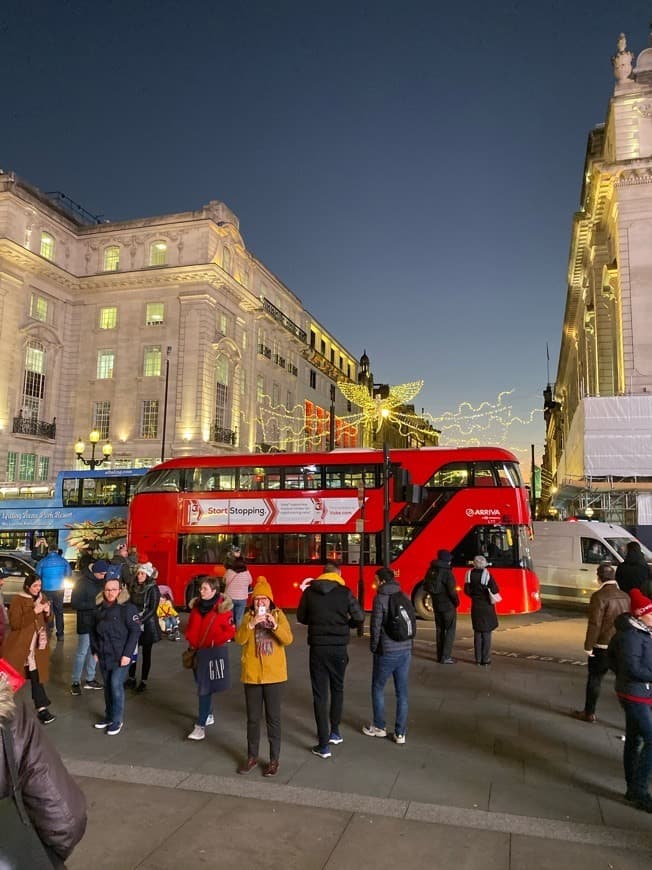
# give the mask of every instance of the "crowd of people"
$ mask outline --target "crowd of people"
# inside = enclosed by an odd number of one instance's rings
[[[197,692],[197,715],[188,740],[205,740],[206,728],[215,722],[214,696],[231,688],[229,642],[241,646],[241,673],[246,713],[246,756],[236,772],[246,776],[259,765],[261,727],[264,713],[270,757],[262,766],[263,776],[274,777],[280,769],[283,684],[288,680],[285,648],[294,641],[292,630],[265,577],[253,578],[240,551],[233,551],[223,577],[199,577],[197,597],[190,602],[183,662],[192,672]],[[144,693],[152,664],[152,649],[165,633],[172,641],[181,638],[179,619],[167,587],[158,586],[156,569],[143,553],[138,561],[122,546],[110,561],[88,559],[75,586],[71,603],[76,613],[78,642],[72,669],[71,695],[80,695],[83,689],[104,690],[105,714],[93,726],[113,737],[123,729],[126,687]],[[652,772],[652,602],[649,569],[633,541],[623,565],[600,564],[596,570],[599,587],[590,600],[585,646],[589,661],[584,707],[570,714],[584,723],[594,723],[602,680],[609,669],[616,673],[615,689],[626,718],[624,762],[627,801],[639,809],[652,813],[649,779]],[[322,760],[332,757],[332,748],[342,743],[341,723],[350,633],[364,624],[364,611],[344,581],[337,563],[328,562],[323,573],[305,585],[295,618],[307,627],[310,677],[317,741],[310,751]],[[388,567],[376,571],[376,589],[370,621],[370,649],[373,656],[370,723],[362,726],[363,734],[377,738],[389,737],[385,709],[385,687],[392,678],[396,696],[396,717],[392,738],[399,745],[406,743],[408,716],[408,683],[416,630],[414,609]],[[43,567],[36,578],[29,577],[9,608],[9,632],[0,641],[4,664],[29,683],[37,720],[44,726],[54,721],[47,692],[52,626],[58,639],[64,636],[55,601],[59,567],[53,553],[40,560]],[[434,611],[436,660],[443,665],[455,664],[453,649],[460,596],[447,550],[440,550],[423,579]],[[490,667],[492,633],[497,627],[496,605],[502,598],[485,556],[477,555],[465,575],[462,590],[470,599],[476,665]],[[26,718],[24,704],[13,706],[0,673],[0,724],[5,742],[12,736],[6,730]],[[71,850],[76,833],[64,838],[59,827],[40,837],[60,860]],[[74,788],[53,761],[59,777],[63,808],[82,802]]]

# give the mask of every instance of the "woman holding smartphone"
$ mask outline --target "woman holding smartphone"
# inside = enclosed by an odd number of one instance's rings
[[[11,629],[3,648],[3,657],[18,671],[25,674],[31,684],[32,698],[37,711],[38,718],[42,724],[49,724],[57,718],[49,711],[50,701],[47,695],[44,684],[48,681],[50,652],[47,624],[51,618],[51,603],[41,591],[41,578],[26,577],[22,591],[13,597],[9,609],[9,625]]]
[[[241,678],[244,686],[247,716],[247,759],[237,772],[246,775],[257,765],[258,759],[262,713],[264,704],[268,739],[270,747],[270,760],[263,770],[263,776],[274,776],[278,773],[281,738],[281,685],[288,680],[285,647],[292,643],[293,637],[289,623],[284,613],[274,604],[272,591],[267,579],[261,576],[257,578],[253,591],[253,605],[246,611],[236,635],[236,642],[242,646],[242,667]]]

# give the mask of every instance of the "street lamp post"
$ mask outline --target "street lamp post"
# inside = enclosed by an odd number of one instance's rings
[[[83,440],[79,438],[74,447],[75,453],[78,459],[85,465],[90,467],[91,471],[109,461],[113,451],[113,448],[109,440],[102,447],[103,458],[95,459],[96,446],[100,439],[100,434],[98,430],[92,430],[89,435],[89,439],[92,449],[90,459],[86,459],[82,456],[86,446]]]

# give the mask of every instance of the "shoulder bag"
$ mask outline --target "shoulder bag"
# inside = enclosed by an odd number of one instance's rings
[[[52,870],[54,865],[48,856],[44,846],[32,824],[23,802],[22,794],[18,781],[17,768],[14,751],[13,738],[9,725],[0,727],[0,731],[11,785],[11,792],[7,797],[0,799],[0,866],[9,870],[23,870],[28,867],[32,870]]]
[[[196,664],[197,649],[189,647],[189,648],[182,652],[182,664],[185,669],[194,669]],[[213,615],[200,641],[199,648],[201,648],[208,635],[217,615],[217,611],[214,610]]]

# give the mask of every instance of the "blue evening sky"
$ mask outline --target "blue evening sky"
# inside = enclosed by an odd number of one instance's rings
[[[546,379],[546,341],[550,344],[551,376],[554,380],[564,306],[571,219],[578,206],[587,133],[603,118],[614,85],[610,62],[620,30],[636,53],[648,45],[649,2],[593,0],[440,4],[419,0],[355,2],[154,0],[20,3],[8,0],[0,13],[0,74],[3,85],[0,164],[44,190],[61,190],[93,212],[115,220],[194,209],[214,198],[224,200],[239,217],[246,245],[300,297],[307,308],[358,358],[366,348],[377,381],[395,383],[423,378],[426,384],[414,404],[437,416],[463,402],[495,402],[499,391],[511,389],[514,413],[539,408]],[[544,441],[540,414],[535,425],[512,427],[507,443],[520,448]]]

